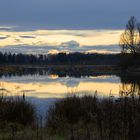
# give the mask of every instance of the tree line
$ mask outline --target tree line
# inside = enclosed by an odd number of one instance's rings
[[[94,54],[88,53],[80,53],[78,52],[66,54],[66,53],[51,54],[45,55],[39,54],[41,55],[25,54],[20,53],[18,54],[13,54],[9,52],[10,53],[1,53],[0,51],[0,64],[20,64],[45,65],[64,65],[78,64],[85,65],[92,65],[90,64],[97,65],[116,65],[119,61],[119,54],[100,54],[92,53]]]

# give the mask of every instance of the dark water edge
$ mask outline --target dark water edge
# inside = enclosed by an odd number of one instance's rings
[[[34,65],[33,66],[29,65],[0,65],[0,76],[5,75],[5,76],[7,75],[11,76],[18,75],[32,75],[36,74],[43,75],[53,75],[51,74],[58,75],[60,77],[70,76],[71,77],[91,76],[104,75],[116,75],[120,73],[121,72],[120,68],[114,65],[48,65],[44,66]]]
[[[140,76],[140,68],[131,67],[127,69],[123,69],[123,71],[119,66],[113,65],[48,65],[44,66],[36,65],[0,65],[0,77],[4,76],[7,77],[16,76],[33,75],[37,75],[35,74],[42,75],[56,75],[61,78],[62,77],[67,77],[65,76],[74,77],[80,78],[81,77],[97,76],[108,75],[106,76],[114,75],[120,77],[123,79],[127,78],[126,79],[139,80]]]

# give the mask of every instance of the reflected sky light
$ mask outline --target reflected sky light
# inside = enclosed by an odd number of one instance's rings
[[[16,76],[18,77],[5,78],[1,78],[0,83],[0,87],[4,89],[5,87],[6,91],[1,90],[3,91],[0,92],[5,92],[6,95],[17,95],[22,96],[24,92],[24,94],[29,97],[44,98],[59,98],[64,97],[69,93],[78,93],[83,94],[88,93],[95,94],[93,93],[97,90],[99,94],[99,95],[104,96],[109,95],[110,91],[113,95],[118,95],[120,86],[120,79],[117,77],[113,76],[109,76],[105,77],[105,76],[93,77],[73,78],[67,77],[63,78],[59,78],[55,76],[55,79],[54,76],[44,77],[44,78],[41,76],[24,76],[20,77]]]
[[[94,94],[95,91],[97,90],[99,94],[99,95],[108,96],[110,92],[114,95],[118,95],[119,91],[119,83],[101,83],[95,82],[97,83],[91,82],[81,82],[76,86],[69,87],[69,86],[61,84],[62,83],[49,83],[45,84],[35,83],[37,84],[30,83],[26,84],[22,83],[15,83],[7,82],[3,82],[3,83],[5,86],[7,91],[10,91],[5,93],[7,94],[5,95],[13,95],[13,96],[17,95],[22,96],[23,94],[23,93],[27,95],[25,96],[40,98],[49,98],[64,97],[69,93],[78,93],[82,92],[83,94],[90,93],[90,92]],[[110,88],[107,88],[108,87]]]

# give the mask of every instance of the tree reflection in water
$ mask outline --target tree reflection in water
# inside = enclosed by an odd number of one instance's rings
[[[140,76],[136,76],[132,75],[134,76],[125,75],[124,76],[120,76],[121,81],[122,85],[118,88],[120,88],[119,92],[119,96],[123,97],[124,95],[124,97],[127,96],[125,97],[130,96],[139,96],[140,99]]]

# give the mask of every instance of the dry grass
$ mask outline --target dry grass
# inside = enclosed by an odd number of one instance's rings
[[[64,136],[66,139],[71,140],[126,140],[138,140],[140,136],[140,101],[138,98],[132,97],[121,97],[117,99],[110,97],[107,99],[99,99],[95,96],[88,96],[80,97],[72,96],[74,97],[70,97],[63,99],[55,104],[51,109],[50,107],[49,113],[46,124],[47,129],[50,134],[51,135],[55,135]]]

